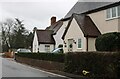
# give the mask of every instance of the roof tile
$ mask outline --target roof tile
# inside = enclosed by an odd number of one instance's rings
[[[87,16],[83,14],[73,14],[70,21],[69,22],[67,27],[62,37],[63,40],[71,24],[72,19],[75,18],[75,19],[83,33],[85,37],[96,37],[102,34],[100,32],[94,23],[89,16]]]
[[[50,30],[36,30],[36,31],[38,38],[39,44],[55,44],[55,41],[52,34],[54,32]]]

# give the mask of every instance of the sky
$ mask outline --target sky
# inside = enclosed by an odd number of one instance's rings
[[[44,29],[49,26],[50,26],[50,19],[52,16],[56,16],[57,18],[57,20],[59,20],[63,18],[64,18],[64,17],[70,10],[75,4],[77,1],[82,2],[94,2],[98,1],[101,2],[112,1],[116,1],[114,0],[0,0],[0,22],[3,21],[5,21],[5,19],[10,18],[14,19],[15,18],[19,18],[20,20],[24,20],[23,22],[25,25],[26,29],[30,30],[31,32],[35,26],[36,27],[39,29]],[[120,0],[115,0],[118,1]]]
[[[44,29],[49,26],[50,26],[50,19],[52,16],[56,16],[57,18],[57,20],[59,20],[63,18],[64,18],[64,17],[75,4],[78,0],[0,0],[0,21],[5,21],[5,19],[10,18],[19,18],[21,20],[25,20],[22,22],[26,25],[24,25],[28,30],[32,31],[34,27],[37,27],[39,29]]]

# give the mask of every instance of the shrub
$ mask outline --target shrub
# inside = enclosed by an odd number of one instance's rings
[[[120,33],[118,32],[114,32],[110,33],[107,33],[100,36],[96,39],[96,44],[95,42],[96,50],[101,51],[120,51]]]
[[[58,62],[62,62],[63,64],[64,60],[64,56],[66,55],[59,53],[61,54],[57,53],[16,53],[15,55],[17,56],[29,58],[41,60],[53,61]]]
[[[83,76],[96,77],[103,77],[107,79],[111,78],[115,78],[114,79],[118,77],[120,74],[120,53],[103,53],[87,52],[81,52],[77,53],[73,52],[75,53],[70,53],[66,54],[65,65],[65,69],[63,69],[67,72],[79,75],[83,75],[83,71],[86,71],[90,73],[86,75]]]

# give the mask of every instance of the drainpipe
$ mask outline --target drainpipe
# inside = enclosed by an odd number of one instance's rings
[[[86,37],[86,48],[87,46],[86,51],[88,51],[88,37]]]

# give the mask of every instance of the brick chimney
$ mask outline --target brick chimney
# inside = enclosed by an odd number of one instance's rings
[[[54,16],[52,17],[51,18],[51,24],[52,26],[55,22],[56,24],[56,17]]]

